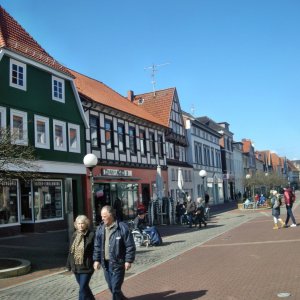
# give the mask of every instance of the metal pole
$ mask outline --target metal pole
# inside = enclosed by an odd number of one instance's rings
[[[94,195],[94,184],[93,171],[92,173],[93,168],[89,168],[90,172],[89,176],[90,176],[91,195],[91,204],[92,216],[92,220],[93,228],[95,229],[97,225],[96,222],[96,214],[95,210]]]

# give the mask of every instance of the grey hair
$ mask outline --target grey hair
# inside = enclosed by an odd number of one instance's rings
[[[100,210],[102,211],[104,210],[107,211],[115,220],[116,216],[116,212],[115,210],[112,206],[106,205]]]
[[[74,226],[77,230],[77,222],[81,221],[85,224],[87,228],[90,226],[90,220],[86,217],[88,216],[82,215],[78,215],[75,220],[74,225]]]

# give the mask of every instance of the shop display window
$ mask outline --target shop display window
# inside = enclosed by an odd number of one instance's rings
[[[34,214],[35,220],[41,220],[61,218],[63,217],[62,208],[63,199],[62,194],[62,182],[59,180],[42,180],[38,181],[34,181],[33,185],[34,205]]]
[[[15,180],[0,180],[0,225],[5,224],[13,223],[17,223],[19,218],[18,217],[17,195],[17,181]]]

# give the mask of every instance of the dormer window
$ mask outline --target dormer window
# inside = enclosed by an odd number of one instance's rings
[[[138,105],[142,105],[144,103],[144,99],[143,98],[139,98],[138,101]]]
[[[54,76],[52,76],[52,99],[63,103],[65,102],[65,85],[64,80]]]
[[[12,59],[10,61],[10,86],[16,88],[26,91],[26,65],[22,63]]]

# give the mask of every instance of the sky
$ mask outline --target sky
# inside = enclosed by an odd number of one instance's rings
[[[125,97],[130,89],[136,94],[153,91],[152,76],[152,68],[155,67],[155,91],[176,86],[182,110],[197,116],[207,116],[217,122],[228,122],[235,141],[240,141],[244,138],[251,139],[257,151],[270,150],[291,160],[300,159],[299,113],[300,109],[300,0],[122,0],[0,0],[2,7],[51,55],[58,61],[69,68],[100,81]]]

